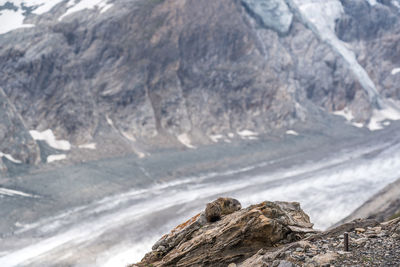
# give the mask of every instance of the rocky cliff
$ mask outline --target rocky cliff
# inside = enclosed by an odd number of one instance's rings
[[[2,25],[0,39],[0,126],[0,149],[5,169],[7,164],[49,162],[66,158],[77,161],[91,157],[103,157],[133,152],[142,158],[158,148],[194,147],[212,143],[254,137],[279,129],[288,129],[301,122],[311,128],[333,112],[344,116],[355,126],[379,129],[385,119],[400,119],[392,101],[400,98],[400,52],[399,1],[376,1],[246,0],[145,0],[83,1],[66,0],[49,2],[37,1],[31,5],[18,1],[8,1],[0,7]],[[21,25],[8,26],[10,16]],[[69,142],[70,146],[53,145],[61,140]],[[389,108],[391,112],[378,113]]]
[[[400,262],[400,218],[381,224],[374,220],[358,220],[347,223],[325,232],[313,230],[309,218],[301,209],[299,203],[277,202],[270,202],[266,201],[243,209],[222,217],[220,221],[214,222],[207,222],[201,213],[172,230],[169,234],[165,235],[153,246],[153,250],[146,255],[140,263],[131,265],[131,267],[158,266],[206,266],[253,267],[274,266],[286,267],[307,266],[311,267],[324,266],[394,266]],[[348,233],[349,251],[346,251],[344,243],[344,233]]]

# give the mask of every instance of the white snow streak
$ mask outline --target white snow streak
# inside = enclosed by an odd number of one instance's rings
[[[258,138],[258,133],[248,130],[244,129],[246,130],[238,131],[237,133],[242,139],[255,140],[259,139]]]
[[[224,139],[224,135],[218,134],[213,134],[215,135],[211,135],[209,136],[212,141],[216,143],[219,142],[220,139]]]
[[[20,191],[12,190],[13,189],[0,188],[0,195],[15,196],[29,197],[32,198],[37,197],[31,194],[25,193]]]
[[[22,13],[23,12],[20,8],[16,11],[12,10],[4,10],[0,11],[0,34],[3,34],[19,28],[23,28],[32,27],[35,25],[29,24],[24,24],[24,20],[25,18]]]
[[[331,112],[335,115],[344,117],[351,125],[357,127],[357,128],[361,128],[365,125],[362,123],[358,123],[354,121],[354,117],[351,111],[347,107],[342,110],[338,110],[333,112]]]
[[[0,158],[3,157],[7,158],[9,160],[14,163],[19,164],[23,163],[22,162],[22,161],[15,159],[12,155],[8,154],[6,154],[0,151]]]
[[[185,134],[182,134],[178,136],[177,137],[180,143],[181,143],[187,147],[190,148],[194,149],[196,148],[195,146],[191,144],[191,141],[189,135],[187,133],[183,133]]]
[[[108,0],[83,0],[79,1],[75,0],[71,0],[68,4],[69,7],[66,13],[59,17],[59,21],[60,21],[67,16],[73,13],[87,9],[95,9],[95,8],[100,10],[100,13],[103,13],[113,6],[113,4],[107,4]]]
[[[79,148],[84,149],[88,149],[95,150],[96,148],[96,143],[89,143],[87,144],[83,144],[78,146]]]
[[[71,148],[71,144],[66,140],[56,140],[54,134],[51,129],[49,129],[42,132],[41,132],[34,130],[29,131],[33,139],[36,140],[44,141],[50,146],[56,149],[61,150],[70,150]]]
[[[400,120],[400,112],[398,108],[397,109],[394,102],[389,102],[388,100],[386,101],[387,105],[385,108],[379,110],[375,109],[369,123],[367,127],[370,131],[374,131],[383,129],[383,127],[391,124],[387,121],[390,120]]]
[[[394,68],[391,72],[392,75],[396,75],[396,74],[400,73],[400,68]]]
[[[58,154],[56,155],[51,155],[47,157],[47,163],[50,163],[56,161],[65,160],[67,158],[65,154]]]
[[[291,135],[298,136],[299,135],[296,131],[292,130],[287,130],[286,133],[287,135]]]

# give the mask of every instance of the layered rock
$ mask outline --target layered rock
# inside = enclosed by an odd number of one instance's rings
[[[271,202],[267,201],[235,212],[225,216],[219,221],[208,224],[202,212],[186,222],[178,226],[168,234],[164,236],[153,246],[153,250],[145,256],[141,262],[130,266],[213,266],[246,267],[287,266],[287,267],[306,266],[310,267],[329,266],[391,266],[400,260],[400,218],[380,224],[374,220],[356,220],[339,226],[333,229],[323,232],[313,230],[309,218],[301,209],[298,203],[278,202]],[[344,232],[349,235],[349,251],[345,251],[344,240]]]
[[[299,203],[277,202],[271,202],[267,201],[235,212],[225,216],[219,221],[212,223],[207,223],[203,213],[197,215],[187,222],[179,226],[163,237],[153,247],[153,251],[147,254],[141,263],[133,266],[146,266],[150,264],[154,266],[225,266],[230,263],[241,262],[263,248],[271,248],[300,239],[307,233],[316,232],[312,228],[309,218],[301,209]]]

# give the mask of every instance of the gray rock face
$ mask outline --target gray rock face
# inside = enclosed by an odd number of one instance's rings
[[[39,150],[37,144],[31,137],[24,124],[22,119],[15,109],[12,103],[9,102],[8,99],[0,87],[0,150],[1,154],[7,154],[17,161],[21,163],[34,164],[38,162],[39,158]],[[7,168],[5,162],[10,161],[4,156],[0,156],[0,171],[6,172]]]
[[[400,90],[399,85],[400,79],[400,75],[392,71],[400,66],[400,46],[398,39],[400,35],[399,20],[399,8],[393,5],[393,1],[385,1],[379,2],[371,8],[366,1],[349,1],[341,0],[346,13],[338,21],[336,25],[336,32],[339,38],[351,45],[357,56],[357,59],[373,80],[380,94],[386,97],[390,97],[398,100],[400,96]]]
[[[0,133],[12,136],[9,125],[19,129],[24,125],[23,136],[13,141],[28,152],[19,159],[32,163],[37,162],[37,144],[28,136],[28,130],[41,130],[52,129],[57,138],[70,141],[74,146],[96,141],[98,149],[95,153],[98,157],[134,152],[141,156],[154,149],[169,147],[196,146],[212,143],[211,135],[230,135],[246,129],[263,134],[275,129],[290,127],[296,123],[314,119],[314,115],[329,116],[327,112],[349,108],[360,123],[370,119],[371,104],[360,83],[341,56],[323,41],[292,12],[285,1],[228,0],[214,1],[209,0],[131,1],[117,0],[104,14],[95,9],[81,11],[59,19],[66,10],[66,3],[62,2],[43,15],[27,14],[26,21],[37,26],[0,35],[0,87],[4,90],[6,102],[11,103],[19,120],[5,119],[0,122]],[[398,27],[392,26],[397,19],[393,15],[397,8],[392,5],[381,4],[371,7],[362,2],[342,1],[345,12],[336,25],[337,35],[356,51],[357,58],[384,96],[399,98],[400,75],[391,75],[390,71],[400,64]],[[370,28],[356,20],[357,16],[371,17]],[[8,147],[9,139],[2,137],[0,147]],[[16,157],[19,150],[15,147],[10,153]]]
[[[290,27],[293,20],[293,15],[289,9],[289,8],[284,0],[274,0],[270,1],[266,0],[242,0],[243,4],[252,15],[265,27],[270,28],[282,34],[288,33]]]

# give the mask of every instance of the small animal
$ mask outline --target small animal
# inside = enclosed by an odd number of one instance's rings
[[[208,223],[209,222],[214,222],[220,220],[222,215],[225,215],[230,214],[241,209],[241,205],[239,201],[235,199],[231,198],[218,198],[218,199],[206,205],[205,214]]]

